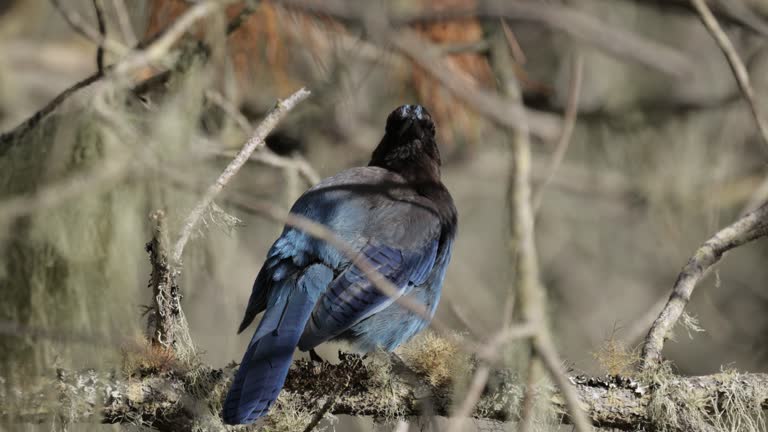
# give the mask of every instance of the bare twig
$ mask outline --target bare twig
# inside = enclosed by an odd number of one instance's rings
[[[50,0],[51,4],[54,8],[61,16],[70,27],[73,30],[81,36],[85,38],[98,43],[100,41],[99,32],[88,25],[80,15],[64,7],[59,0]]]
[[[74,31],[83,37],[91,41],[100,47],[121,56],[130,51],[128,47],[117,41],[106,37],[106,33],[102,33],[99,29],[95,28],[85,21],[82,16],[71,10],[63,6],[59,0],[50,0],[52,5]],[[99,20],[99,13],[97,11],[97,21],[98,19],[100,27],[104,19]]]
[[[533,198],[533,210],[535,214],[540,208],[544,192],[556,174],[562,162],[567,151],[576,122],[578,111],[579,97],[583,72],[583,57],[580,53],[576,53],[572,63],[570,83],[562,130],[555,150],[552,157],[546,177],[540,185]]]
[[[261,123],[256,128],[253,134],[240,151],[206,192],[203,197],[187,216],[173,250],[172,258],[174,263],[180,263],[184,248],[200,219],[208,207],[224,187],[248,160],[253,152],[264,145],[264,138],[276,127],[280,120],[297,105],[309,96],[310,92],[304,88],[301,88],[286,99],[278,102]]]
[[[129,75],[131,72],[150,65],[164,58],[174,45],[189,29],[193,25],[198,21],[217,11],[227,5],[232,3],[236,0],[210,0],[197,3],[190,8],[150,44],[146,48],[139,50],[133,52],[115,65],[113,72],[115,75],[124,77]]]
[[[124,0],[113,0],[113,3],[119,26],[124,39],[129,46],[136,46],[138,39],[133,29],[128,11],[125,4]]]
[[[100,41],[97,48],[96,59],[97,70],[99,74],[104,74],[104,57],[105,51],[103,42],[106,38],[107,30],[103,10],[102,0],[92,0],[92,2],[97,20],[99,34],[100,36]]]
[[[435,78],[456,97],[466,103],[474,110],[504,127],[515,129],[523,126],[524,112],[519,104],[514,104],[488,91],[478,88],[467,81],[456,76],[441,57],[438,48],[427,42],[413,31],[407,30],[387,32],[394,47],[405,55],[413,62],[422,68]]]
[[[305,180],[309,185],[313,185],[317,183],[321,180],[319,175],[309,163],[302,156],[284,157],[279,155],[270,150],[266,147],[262,147],[259,151],[255,152],[251,155],[250,160],[278,168],[296,170]],[[241,130],[246,133],[251,133],[252,127],[249,121],[235,105],[229,101],[219,92],[211,90],[206,92],[206,97],[221,108],[227,115],[231,117]],[[216,152],[220,155],[232,158],[236,156],[236,153],[226,152]]]
[[[505,19],[501,18],[500,23],[502,29],[507,43],[511,51],[512,56],[515,62],[519,65],[523,65],[527,62],[527,58],[524,51],[521,46],[516,36],[507,23]]]
[[[80,90],[102,79],[105,76],[97,72],[72,85],[57,96],[42,108],[9,132],[0,134],[0,155],[18,139],[34,128],[66,100]],[[253,12],[254,8],[244,8],[244,10],[236,17],[231,20],[227,28],[228,34],[238,29],[247,16]],[[125,53],[124,46],[109,39],[103,42],[106,48],[119,54]],[[169,75],[167,71],[149,78],[145,82],[138,85],[137,88],[142,88],[147,87],[146,83],[150,82],[163,81]],[[84,36],[99,43],[98,33],[94,31],[88,31]],[[50,0],[56,5],[57,4],[61,7],[59,0]],[[63,13],[70,14],[66,9],[62,8]],[[143,42],[138,45],[147,45]],[[105,69],[110,69],[109,65]]]
[[[481,362],[475,371],[464,399],[459,407],[453,415],[453,419],[449,426],[449,431],[454,432],[458,432],[461,428],[465,419],[471,416],[475,406],[481,398],[490,373],[490,366],[497,358],[502,347],[514,339],[534,337],[538,329],[528,323],[515,326],[507,326],[497,333],[485,344],[480,346],[480,350],[477,353],[477,357]]]
[[[305,427],[303,432],[312,432],[324,417],[334,406],[339,396],[345,392],[348,387],[351,379],[348,377],[343,385],[337,385],[337,389],[331,394],[325,393],[326,397],[328,398],[321,408],[314,414],[309,424]]]
[[[534,349],[531,347],[529,354],[529,360],[526,369],[525,386],[520,408],[520,415],[518,432],[527,432],[531,430],[533,425],[535,394],[536,385],[543,375],[542,367],[540,359],[536,358]]]
[[[334,405],[336,396],[334,395],[329,395],[327,400],[323,406],[315,413],[309,424],[305,427],[304,432],[310,432],[315,429],[320,422],[333,406]]]
[[[653,367],[659,364],[661,360],[661,353],[665,339],[676,323],[690,299],[696,285],[721,258],[727,251],[759,238],[768,235],[768,203],[764,205],[724,228],[703,244],[690,259],[679,275],[675,283],[670,297],[661,313],[655,321],[646,337],[642,355],[645,367]]]
[[[619,58],[635,62],[676,77],[686,77],[695,71],[695,65],[684,53],[672,48],[618,28],[574,8],[555,3],[527,0],[519,1],[485,0],[472,7],[435,10],[433,7],[414,8],[401,15],[391,14],[390,23],[401,31],[407,26],[417,23],[431,22],[462,18],[473,17],[534,22],[555,29]],[[325,14],[345,21],[361,21],[361,8],[351,8],[348,3],[337,1],[281,0],[280,3],[312,13]]]
[[[471,381],[464,399],[454,415],[453,419],[449,425],[448,432],[459,432],[464,424],[465,419],[471,416],[475,406],[480,399],[482,395],[489,377],[490,371],[490,367],[485,363],[479,365]]]
[[[97,72],[74,84],[58,95],[30,117],[8,133],[0,134],[0,154],[4,153],[6,149],[15,143],[17,139],[23,136],[28,132],[33,129],[46,117],[71,96],[80,90],[98,81],[102,78],[101,74]]]
[[[265,148],[263,150],[253,154],[251,160],[276,167],[296,170],[304,179],[310,185],[317,184],[321,179],[319,175],[306,159],[298,155],[290,157],[284,157],[277,154],[270,150]]]
[[[764,36],[768,36],[768,23],[763,16],[762,16],[753,9],[749,1],[710,1],[709,5],[714,11],[718,18],[729,24],[739,26],[757,34]],[[661,9],[680,10],[695,12],[695,8],[691,4],[690,0],[633,0],[637,3],[651,5]]]
[[[690,0],[698,13],[703,23],[723,52],[727,60],[742,93],[749,106],[756,123],[763,142],[768,147],[768,125],[757,103],[754,89],[751,83],[747,69],[737,52],[733,44],[725,33],[707,4],[705,0]]]

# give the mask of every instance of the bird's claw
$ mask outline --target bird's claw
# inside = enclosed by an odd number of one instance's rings
[[[314,349],[310,349],[309,352],[310,360],[313,362],[322,363],[326,363],[326,362]]]

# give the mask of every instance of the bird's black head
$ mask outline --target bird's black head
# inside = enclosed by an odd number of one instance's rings
[[[377,148],[373,152],[371,161],[369,165],[383,167],[409,177],[423,178],[424,176],[439,180],[439,169],[441,162],[435,136],[435,125],[429,112],[423,107],[419,105],[403,105],[394,110],[387,119],[385,134]]]

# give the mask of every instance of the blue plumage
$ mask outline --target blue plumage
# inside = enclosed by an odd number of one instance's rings
[[[250,423],[266,414],[282,388],[296,347],[307,351],[328,340],[348,340],[366,352],[378,348],[393,350],[428,325],[423,318],[398,305],[394,299],[378,291],[362,272],[335,248],[292,227],[286,227],[271,248],[255,282],[240,330],[247,328],[259,312],[266,311],[251,341],[224,404],[223,419],[228,424]],[[450,195],[440,181],[440,162],[431,116],[423,107],[406,105],[397,109],[389,116],[384,137],[374,152],[369,166],[349,169],[324,180],[301,196],[290,211],[325,225],[356,249],[385,277],[398,288],[398,294],[422,303],[434,314],[449,261],[456,228],[456,211]]]

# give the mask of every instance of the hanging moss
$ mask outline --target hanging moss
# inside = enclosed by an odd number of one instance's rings
[[[56,335],[87,334],[102,337],[105,343],[100,346],[62,346],[54,344],[49,338],[37,340],[26,334],[0,336],[0,370],[4,376],[18,375],[24,377],[60,361],[79,359],[91,364],[117,352],[118,340],[112,338],[112,332],[123,335],[136,329],[131,326],[138,311],[138,289],[143,284],[137,277],[142,253],[128,254],[127,250],[142,251],[146,194],[140,183],[127,183],[101,193],[91,193],[87,190],[60,206],[17,219],[0,227],[0,247],[5,258],[0,269],[0,319]],[[104,133],[104,125],[93,112],[81,105],[67,114],[59,114],[46,119],[36,128],[0,148],[0,189],[5,197],[34,193],[61,180],[96,167],[108,158],[124,157],[112,135]]]

